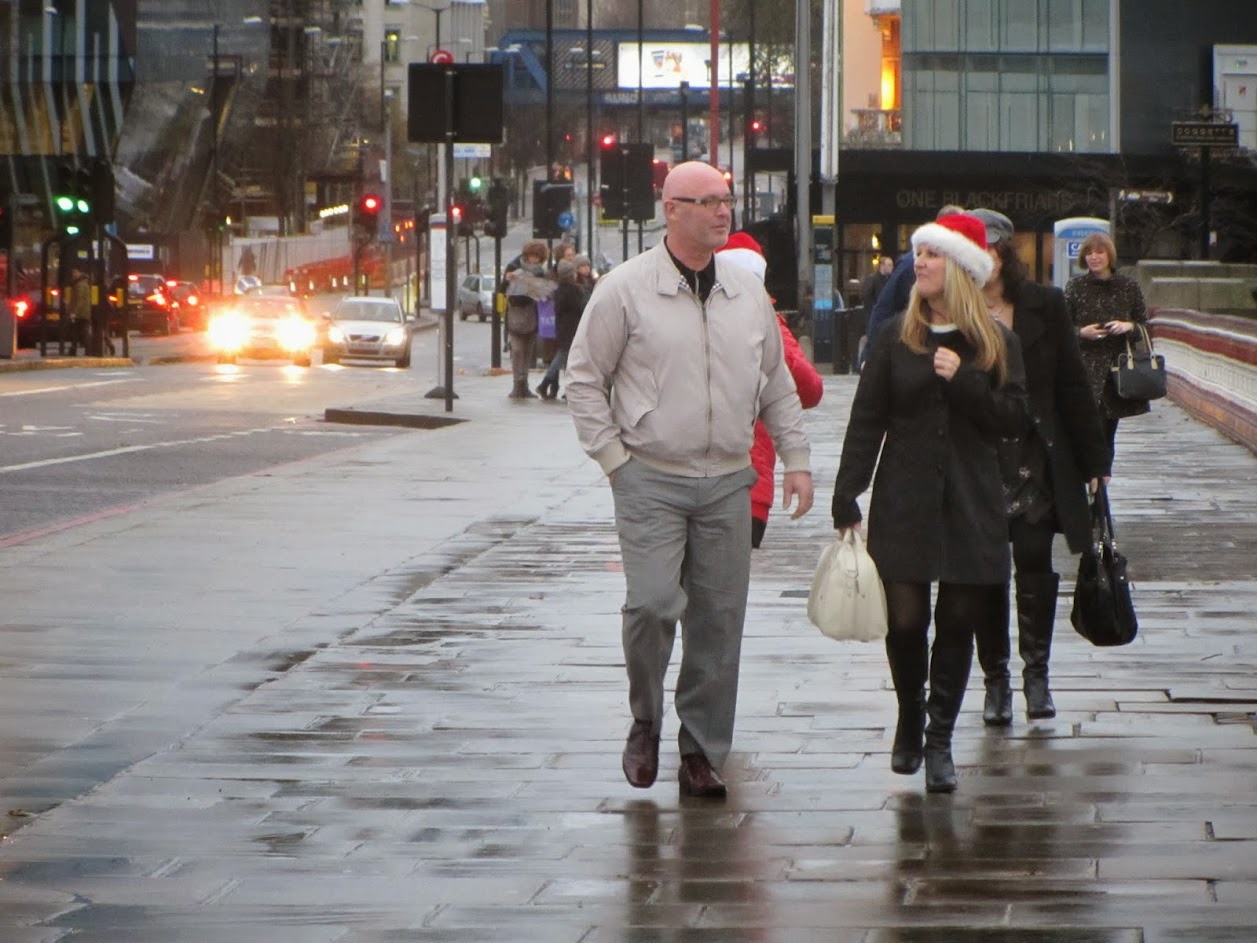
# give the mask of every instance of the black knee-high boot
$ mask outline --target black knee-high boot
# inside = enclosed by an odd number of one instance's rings
[[[1009,665],[1010,655],[1009,624],[1009,586],[993,587],[988,619],[975,628],[975,640],[978,660],[984,674],[985,692],[983,719],[987,726],[1010,726],[1013,719],[1012,700]]]
[[[1031,720],[1055,717],[1056,711],[1049,688],[1048,669],[1060,576],[1054,573],[1019,575],[1015,577],[1019,640],[1019,652],[1023,662],[1023,689],[1026,701],[1027,718]]]
[[[922,762],[923,737],[926,721],[925,690],[928,656],[927,642],[924,636],[906,636],[892,634],[887,636],[885,643],[898,705],[898,717],[891,757],[891,767],[894,772],[907,775],[918,772]]]
[[[928,725],[926,729],[924,755],[926,787],[927,792],[953,792],[957,786],[956,772],[951,752],[952,734],[961,707],[973,656],[972,638],[966,637],[963,644],[940,644],[937,637],[932,648],[929,667],[929,692],[927,702]]]

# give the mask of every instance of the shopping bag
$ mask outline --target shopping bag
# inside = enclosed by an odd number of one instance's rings
[[[836,640],[877,641],[885,638],[888,630],[885,592],[874,562],[867,552],[859,531],[852,526],[837,536],[823,551],[815,571],[808,599],[807,611],[809,620],[825,635]]]
[[[556,336],[556,324],[554,303],[552,296],[537,301],[537,331],[540,338],[553,340]]]
[[[1090,545],[1081,555],[1074,593],[1071,622],[1080,635],[1096,646],[1116,646],[1128,644],[1136,638],[1138,627],[1127,571],[1127,559],[1116,547],[1107,492],[1102,484],[1091,500],[1092,532]]]

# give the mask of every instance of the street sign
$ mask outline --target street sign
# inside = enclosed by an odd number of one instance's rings
[[[557,221],[560,227],[565,230],[569,230],[573,228],[575,221],[574,215],[570,212],[564,212],[559,215]]]
[[[1238,125],[1233,123],[1202,121],[1173,121],[1172,126],[1172,145],[1179,146],[1219,147],[1238,147]]]
[[[503,140],[504,69],[500,64],[456,64],[450,65],[410,63],[408,67],[408,141],[412,143],[444,143],[451,134],[453,143],[501,144]]]
[[[442,49],[436,49],[430,55],[428,61],[433,64],[450,64],[454,62],[454,56],[450,51]]]
[[[491,157],[491,145],[486,143],[454,143],[453,148],[453,155],[455,159],[487,160]]]

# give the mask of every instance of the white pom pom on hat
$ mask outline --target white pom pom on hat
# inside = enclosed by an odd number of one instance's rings
[[[726,244],[716,251],[722,259],[754,274],[763,282],[766,274],[766,261],[760,244],[752,237],[744,232],[734,232],[729,235]]]
[[[987,251],[987,238],[985,225],[981,219],[968,213],[957,213],[944,216],[937,220],[919,227],[912,235],[911,240],[914,251],[925,245],[953,260],[973,278],[979,287],[985,285],[993,272],[994,264]]]

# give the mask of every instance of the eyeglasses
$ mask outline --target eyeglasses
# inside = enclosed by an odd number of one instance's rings
[[[733,209],[737,203],[737,198],[731,195],[721,197],[713,196],[698,198],[677,196],[670,198],[675,202],[694,204],[710,211],[722,206],[727,209]]]

